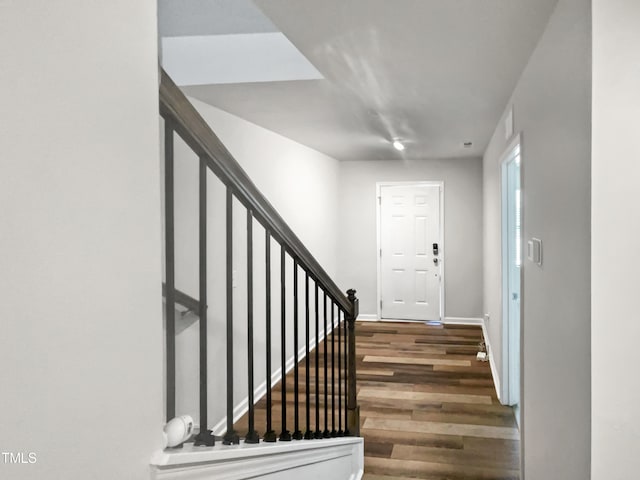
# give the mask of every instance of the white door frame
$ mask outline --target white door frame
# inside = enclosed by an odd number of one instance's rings
[[[501,177],[500,191],[501,207],[501,215],[500,219],[501,231],[501,283],[502,317],[502,397],[502,403],[509,406],[514,402],[511,395],[510,360],[510,337],[508,285],[508,269],[507,232],[504,226],[504,221],[507,215],[507,206],[504,200],[507,183],[507,166],[512,157],[512,153],[516,146],[520,146],[520,187],[522,192],[522,161],[523,157],[521,135],[517,134],[508,145],[500,159]],[[519,402],[522,403],[522,376],[523,372],[522,363],[523,286],[523,278],[524,258],[521,258],[520,283],[520,353],[519,366],[520,388]],[[521,232],[523,232],[523,211],[521,202]],[[523,241],[521,237],[521,257],[523,257]]]
[[[444,241],[445,237],[444,232],[444,181],[383,181],[376,183],[376,232],[377,242],[376,246],[377,270],[377,321],[382,320],[381,307],[382,292],[381,289],[381,258],[380,254],[381,248],[381,188],[391,186],[438,186],[440,200],[439,225],[440,231],[439,248],[442,253],[440,264],[441,268],[440,277],[440,306],[439,310],[440,320],[444,321],[445,283],[445,255],[446,249]]]

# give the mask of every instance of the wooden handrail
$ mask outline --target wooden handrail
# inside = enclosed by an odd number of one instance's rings
[[[231,188],[235,196],[288,252],[347,314],[353,314],[353,305],[287,224],[271,204],[258,189],[232,155],[226,148],[182,92],[162,68],[160,90],[160,113],[191,149],[203,159],[207,165],[227,187]]]

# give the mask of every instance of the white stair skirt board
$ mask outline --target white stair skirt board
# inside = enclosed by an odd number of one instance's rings
[[[248,411],[249,404],[247,396],[235,405],[233,411],[233,421],[234,423],[241,419]],[[211,430],[215,436],[221,436],[226,433],[227,419],[226,415],[218,419]],[[265,380],[254,389],[254,405],[258,403],[266,394],[267,384]],[[271,376],[271,386],[275,387],[282,378],[282,369],[278,368]],[[295,365],[295,360],[292,354],[287,360],[285,367],[286,369],[285,375],[291,371]],[[298,363],[306,357],[305,344],[298,350]],[[309,353],[312,354],[315,350],[315,337],[310,340],[310,348]],[[322,343],[325,338],[325,332],[321,330],[321,334],[318,343]],[[329,325],[328,333],[333,332],[333,326]]]
[[[218,444],[214,447],[195,447],[191,444],[178,451],[160,451],[155,454],[151,462],[151,479],[156,480],[238,480],[254,478],[267,479],[290,480],[305,478],[311,479],[352,480],[359,480],[363,477],[364,459],[364,440],[360,437],[343,437],[345,438],[268,443],[263,443],[252,445],[242,443],[236,446],[226,446]]]
[[[234,406],[233,413],[233,423],[235,423],[243,417],[248,412],[249,406],[248,396],[242,399],[239,403]],[[227,419],[226,414],[214,424],[212,431],[215,436],[222,436],[226,433]],[[266,394],[267,388],[266,379],[254,390],[254,405],[258,403]],[[271,376],[271,385],[273,389],[282,379],[282,369],[278,368]],[[292,355],[286,362],[286,373],[288,373],[295,367],[295,360]],[[305,345],[299,349],[298,356],[298,363],[306,357]],[[321,335],[320,343],[324,340],[324,335]],[[315,346],[315,339],[309,343]],[[314,348],[309,351],[310,354],[316,349]]]

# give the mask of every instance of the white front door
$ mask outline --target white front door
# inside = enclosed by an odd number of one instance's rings
[[[381,317],[388,319],[427,320],[440,320],[441,285],[442,260],[443,256],[441,236],[440,209],[441,184],[417,184],[415,185],[389,185],[380,187],[380,267]]]

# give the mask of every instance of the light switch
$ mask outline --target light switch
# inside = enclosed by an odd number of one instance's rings
[[[540,266],[542,265],[542,240],[535,238],[533,238],[527,242],[527,256],[528,260]]]

